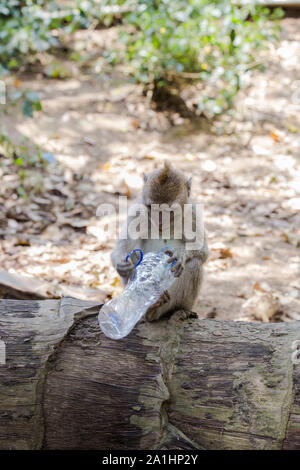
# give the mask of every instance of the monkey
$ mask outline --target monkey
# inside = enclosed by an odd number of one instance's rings
[[[175,281],[169,290],[164,292],[155,304],[150,307],[146,313],[146,320],[154,321],[169,313],[177,311],[185,316],[184,312],[190,312],[198,295],[203,276],[203,266],[209,254],[202,213],[199,215],[196,209],[196,205],[190,198],[192,178],[188,178],[180,171],[174,168],[170,163],[166,162],[162,168],[155,170],[149,174],[144,176],[144,183],[142,194],[134,201],[133,205],[141,210],[148,221],[153,222],[152,213],[153,208],[158,208],[158,218],[156,217],[156,228],[159,235],[153,239],[149,234],[149,228],[147,224],[146,236],[140,235],[132,237],[129,233],[129,227],[136,217],[136,213],[129,213],[126,223],[121,230],[117,244],[111,255],[112,263],[120,276],[125,287],[134,269],[135,256],[126,261],[127,254],[137,247],[145,253],[162,250],[169,256],[168,262],[172,264],[171,270],[174,274]],[[180,219],[183,228],[186,215],[183,208],[188,206],[192,222],[192,239],[187,239],[186,233],[182,232],[180,237],[175,236],[175,221]],[[169,219],[165,228],[163,225],[164,209],[169,211]],[[180,209],[176,217],[171,209],[175,207]],[[200,233],[198,241],[194,241]]]

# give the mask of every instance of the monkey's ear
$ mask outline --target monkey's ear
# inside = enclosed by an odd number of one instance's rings
[[[188,193],[188,196],[190,196],[192,183],[192,177],[190,178],[186,181],[186,185]]]
[[[147,181],[148,177],[145,173],[143,173],[143,178],[145,183]]]

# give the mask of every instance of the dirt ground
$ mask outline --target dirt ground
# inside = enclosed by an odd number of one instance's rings
[[[300,138],[300,19],[288,18],[282,21],[283,28],[280,44],[265,55],[266,72],[253,71],[237,100],[237,109],[234,114],[225,116],[212,124],[186,122],[174,115],[175,125],[171,125],[166,115],[152,110],[139,87],[116,71],[110,74],[99,59],[93,70],[84,71],[75,63],[66,63],[67,79],[49,79],[38,73],[16,78],[15,85],[22,89],[28,88],[39,91],[44,109],[32,119],[24,119],[13,109],[0,119],[12,141],[20,143],[25,136],[29,146],[36,144],[55,160],[46,170],[32,173],[30,183],[33,188],[28,199],[17,197],[18,177],[10,171],[9,161],[2,155],[0,162],[1,187],[0,192],[0,265],[2,271],[33,277],[44,282],[40,288],[49,296],[71,295],[75,297],[102,300],[121,291],[119,280],[110,263],[110,253],[115,243],[103,233],[103,221],[96,217],[97,206],[106,201],[118,207],[118,195],[126,195],[133,199],[142,187],[142,173],[151,171],[167,160],[193,177],[192,197],[203,204],[210,250],[205,279],[195,310],[202,317],[239,320],[255,320],[254,312],[260,312],[256,320],[287,321],[300,318]],[[76,33],[75,41],[79,48],[102,48],[109,34],[104,31]],[[273,310],[268,303],[275,305]]]

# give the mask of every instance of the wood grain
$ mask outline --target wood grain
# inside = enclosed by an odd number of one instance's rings
[[[192,319],[183,321],[168,319],[154,323],[141,322],[127,338],[116,342],[106,338],[99,329],[96,315],[101,305],[69,298],[61,300],[29,301],[0,300],[0,339],[6,343],[7,360],[5,365],[0,365],[0,449],[273,449],[300,449],[300,366],[292,363],[292,343],[300,338],[300,322],[265,324]]]

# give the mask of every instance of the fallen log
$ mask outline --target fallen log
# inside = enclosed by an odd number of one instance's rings
[[[84,288],[79,286],[57,285],[53,282],[45,281],[29,276],[21,275],[0,270],[0,296],[6,298],[10,298],[24,300],[45,300],[51,298],[59,298],[65,296],[74,296],[87,301],[103,302],[106,300],[108,293],[100,289]]]
[[[68,298],[60,300],[28,301],[0,300],[0,339],[6,347],[6,362],[0,365],[0,449],[249,449],[300,449],[300,366],[295,348],[300,338],[300,322],[266,324],[195,319],[180,321],[173,318],[151,324],[142,321],[127,338],[117,341],[106,338],[99,329],[97,319],[99,304]]]

